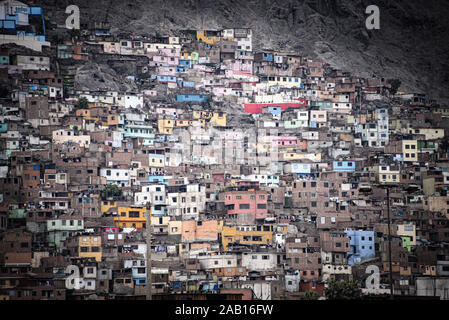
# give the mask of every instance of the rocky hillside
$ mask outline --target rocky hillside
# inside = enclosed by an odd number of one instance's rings
[[[402,82],[401,90],[426,93],[432,98],[449,101],[449,18],[449,2],[438,0],[242,0],[186,0],[182,1],[168,0],[37,0],[33,2],[46,8],[47,17],[63,25],[66,18],[64,11],[65,7],[73,3],[80,7],[82,24],[91,21],[106,21],[111,24],[115,33],[155,34],[168,35],[182,29],[216,29],[230,27],[248,27],[253,29],[255,48],[290,50],[317,57],[337,68],[349,71],[356,75],[367,76],[377,75],[389,78],[399,78]],[[380,30],[369,30],[365,29],[366,7],[372,4],[378,5],[380,9]]]

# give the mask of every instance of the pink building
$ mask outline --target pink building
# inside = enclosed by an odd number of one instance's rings
[[[174,117],[177,116],[177,109],[175,108],[157,108],[156,111],[157,114],[169,115]]]
[[[158,55],[154,55],[156,56],[153,56],[153,62],[160,63],[164,64],[173,65],[175,66],[179,64],[178,57],[170,57]]]
[[[158,55],[162,56],[173,57],[179,57],[180,55],[180,48],[161,48],[163,49],[158,49]]]
[[[231,69],[234,71],[242,71],[250,73],[252,73],[253,69],[253,61],[247,60],[236,60],[235,62],[231,64]]]
[[[206,71],[208,70],[206,69],[208,69],[206,65],[195,64],[193,67],[193,69],[197,70]]]
[[[324,126],[327,122],[327,111],[325,110],[311,110],[310,113],[310,121],[314,121],[320,126],[318,127]]]
[[[163,75],[176,76],[176,66],[166,67],[162,66],[157,68],[157,72],[159,75]]]
[[[235,219],[241,223],[255,223],[257,220],[266,218],[268,213],[268,209],[267,205],[268,195],[266,191],[260,190],[254,191],[233,191],[225,193],[225,205],[227,209],[227,213],[229,217]]]
[[[117,227],[104,227],[102,228],[103,234],[108,233],[119,233],[119,228]]]
[[[155,90],[146,90],[142,91],[145,96],[157,96],[157,91]]]
[[[268,141],[271,141],[271,146],[273,147],[277,145],[278,146],[293,146],[298,145],[298,138],[294,136],[267,136]]]

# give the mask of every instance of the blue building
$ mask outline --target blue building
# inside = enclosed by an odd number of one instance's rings
[[[183,87],[194,87],[195,83],[194,81],[183,81]]]
[[[307,163],[291,163],[291,171],[292,173],[297,175],[297,177],[304,177],[311,176],[311,164]]]
[[[165,184],[167,187],[168,185],[168,179],[172,178],[168,176],[153,175],[155,176],[150,175],[148,178],[148,180],[140,181],[142,183],[154,183]]]
[[[152,79],[156,79],[159,81],[157,82],[166,83],[171,82],[176,84],[177,80],[176,76],[162,75],[152,75]]]
[[[339,172],[354,172],[355,170],[355,165],[356,165],[355,161],[333,161],[333,170]]]
[[[168,214],[167,209],[166,211],[166,206],[162,205],[153,205],[151,209],[152,215],[153,216],[159,216],[157,217],[163,216],[167,216]]]
[[[205,102],[208,98],[210,96],[203,94],[178,94],[176,99],[178,103],[179,102]]]
[[[281,108],[282,107],[274,107],[270,106],[269,105],[268,110],[273,116],[280,116],[282,111]]]
[[[347,254],[348,260],[348,264],[351,266],[358,264],[364,261],[375,257],[375,252],[374,231],[352,230],[346,230],[345,233],[350,239],[350,250]]]
[[[179,59],[181,60],[179,60],[179,65],[190,69],[192,68],[193,64],[192,60]]]
[[[272,62],[273,60],[273,53],[262,53],[262,61]]]

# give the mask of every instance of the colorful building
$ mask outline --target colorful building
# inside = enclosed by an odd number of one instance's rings
[[[273,225],[240,225],[238,226],[223,226],[221,234],[221,241],[224,249],[228,251],[228,245],[231,243],[241,244],[245,244],[268,245],[273,243]]]

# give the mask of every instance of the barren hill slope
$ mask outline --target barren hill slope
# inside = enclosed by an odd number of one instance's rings
[[[229,27],[248,27],[253,29],[255,48],[291,50],[317,57],[337,68],[351,72],[356,75],[367,76],[375,75],[401,79],[403,90],[426,93],[433,98],[449,101],[449,2],[440,0],[240,0],[156,0],[152,1],[136,0],[37,0],[33,2],[44,7],[49,18],[63,24],[66,18],[64,11],[69,4],[77,4],[81,11],[81,24],[91,21],[108,21],[112,25],[114,33],[157,34],[168,35],[182,29],[217,29]],[[378,5],[380,9],[380,30],[369,30],[365,29],[366,7],[372,4]]]

